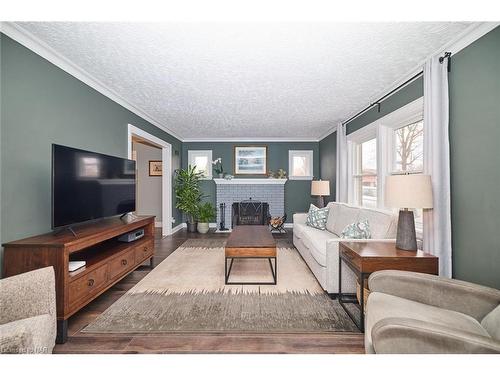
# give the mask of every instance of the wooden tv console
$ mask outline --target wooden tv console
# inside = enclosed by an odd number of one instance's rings
[[[47,266],[53,266],[55,271],[56,287],[57,322],[57,343],[64,343],[67,339],[67,319],[143,263],[149,259],[151,263],[154,253],[154,216],[141,216],[132,221],[126,222],[116,217],[74,227],[76,237],[68,231],[56,233],[49,233],[4,244],[3,276],[7,277]],[[146,233],[141,239],[128,243],[118,241],[117,237],[123,234],[143,227]],[[70,260],[86,260],[86,266],[70,273],[68,265]]]

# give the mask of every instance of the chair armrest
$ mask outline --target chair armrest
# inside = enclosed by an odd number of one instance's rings
[[[27,327],[22,325],[17,324],[17,321],[13,322],[0,325],[0,354],[14,354],[29,353],[28,348],[33,348],[33,337],[31,333]]]
[[[48,314],[52,317],[56,325],[56,309],[55,286],[55,279],[53,267],[47,267],[0,280],[0,304],[2,307],[0,310],[0,324],[2,324],[39,315]]]
[[[374,349],[377,354],[418,354],[433,353],[437,354],[466,353],[500,353],[500,342],[494,340],[489,337],[476,334],[461,330],[457,330],[433,323],[426,322],[414,319],[402,318],[387,318],[381,320],[375,324],[371,331],[371,337]]]
[[[305,213],[297,213],[293,214],[293,221],[294,225],[296,223],[304,224],[306,223],[307,215],[309,214]]]
[[[374,272],[369,278],[369,288],[371,291],[384,293],[426,304],[463,313],[473,317],[477,320],[480,321],[500,303],[500,291],[496,289],[483,286],[463,281],[427,274],[411,272],[390,270]]]

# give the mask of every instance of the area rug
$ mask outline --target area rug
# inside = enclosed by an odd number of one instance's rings
[[[358,332],[356,327],[336,300],[332,300],[322,289],[295,248],[288,242],[278,242],[278,285],[228,286],[224,285],[224,239],[190,239],[168,257],[93,322],[84,328],[82,332],[103,333],[231,332]],[[231,281],[269,281],[272,277],[268,259],[239,259],[234,261],[231,277]]]

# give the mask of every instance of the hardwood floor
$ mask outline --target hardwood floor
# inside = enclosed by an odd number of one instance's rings
[[[80,332],[82,328],[91,322],[152,270],[148,265],[143,265],[118,283],[68,320],[68,341],[64,344],[55,346],[54,353],[360,353],[364,353],[363,335],[358,333],[264,334],[238,334],[232,333],[198,334],[173,333],[163,334],[88,334]],[[161,238],[160,232],[157,232],[154,266],[159,264],[189,238],[211,238],[228,236],[224,234],[207,233],[203,235],[198,233],[192,234],[182,230],[169,237]],[[276,238],[282,238],[291,239],[291,229],[287,234],[275,235]]]

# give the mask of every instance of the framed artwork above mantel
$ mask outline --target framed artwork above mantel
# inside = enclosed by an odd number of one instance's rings
[[[266,176],[268,171],[267,164],[267,146],[250,146],[246,145],[244,146],[234,146],[234,175],[259,175]]]

